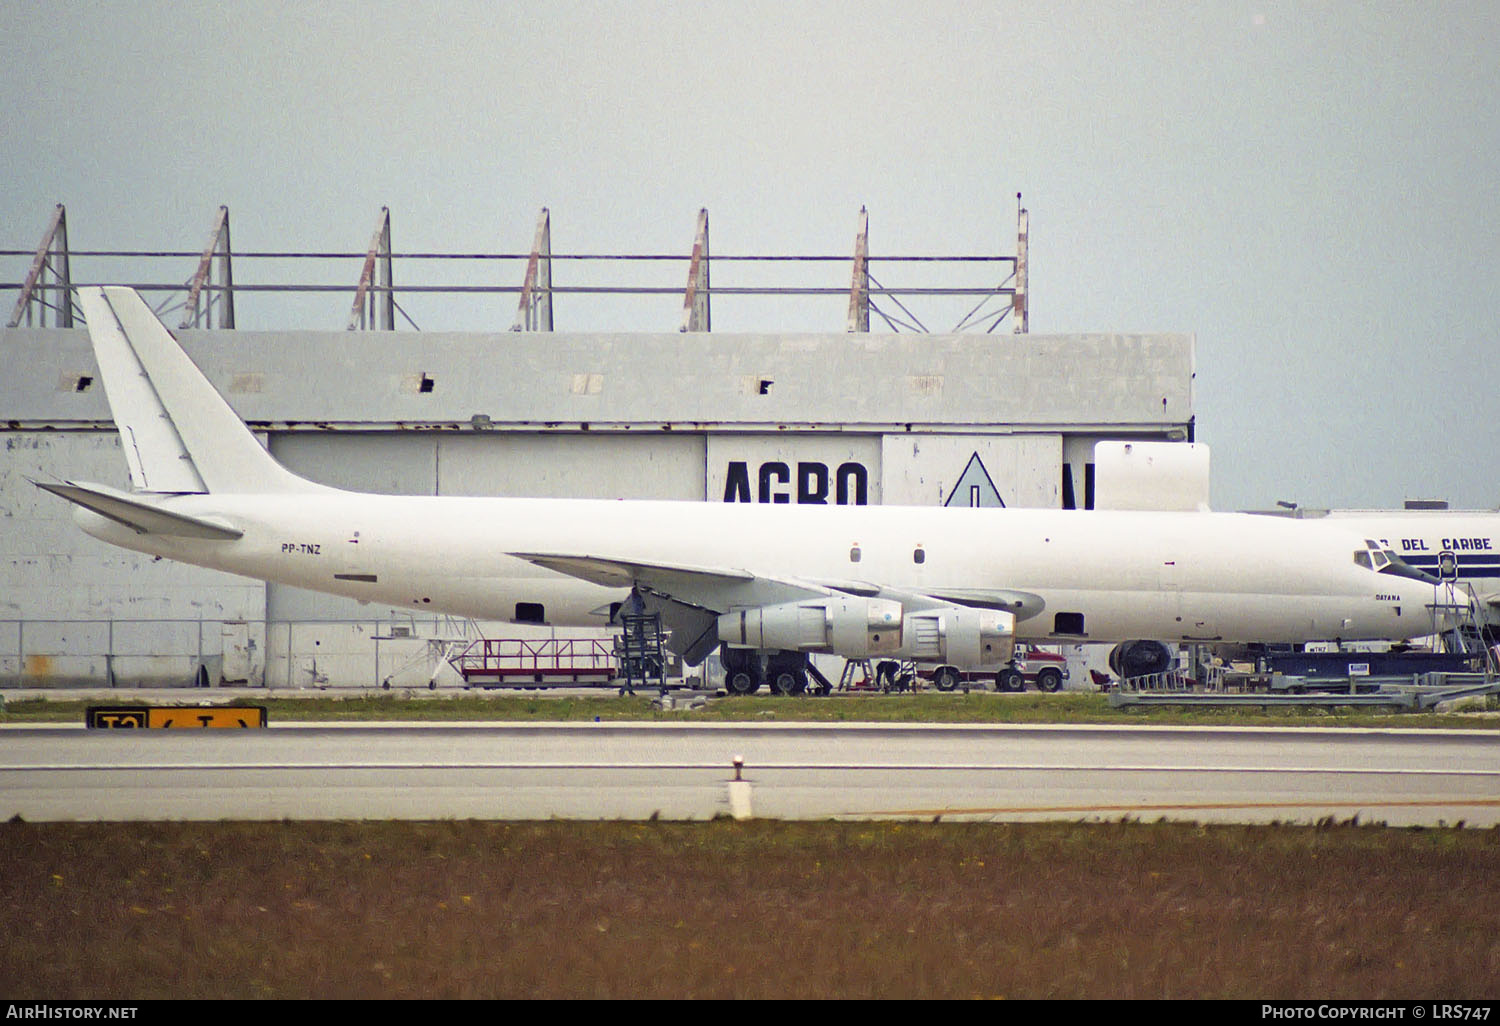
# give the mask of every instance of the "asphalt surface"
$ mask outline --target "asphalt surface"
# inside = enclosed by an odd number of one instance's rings
[[[873,818],[1016,820],[1105,820],[1125,817],[1244,822],[1312,822],[1328,817],[1413,825],[1500,824],[1500,734],[1425,730],[739,723],[705,724],[585,723],[554,724],[275,724],[260,730],[90,731],[80,725],[0,727],[0,816],[39,820],[487,818],[702,819],[724,814],[794,819]]]

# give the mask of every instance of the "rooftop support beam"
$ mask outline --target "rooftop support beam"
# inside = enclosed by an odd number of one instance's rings
[[[533,247],[529,259],[516,316],[510,331],[553,331],[551,255],[549,209],[544,207],[539,214]]]
[[[869,332],[869,310],[868,233],[868,217],[866,208],[862,206],[859,213],[854,252],[853,267],[846,332]]]
[[[228,206],[220,206],[218,210],[198,268],[189,283],[189,292],[179,329],[214,327],[214,307],[219,309],[219,327],[230,329],[235,328],[229,216]],[[213,282],[215,261],[218,267],[218,282]]]
[[[347,330],[394,330],[395,308],[392,275],[390,212],[388,207],[382,207],[379,221],[367,252],[347,326]]]
[[[868,217],[866,209],[862,205],[859,218],[855,250],[853,279],[851,284],[849,315],[845,330],[852,332],[869,332],[869,314],[872,309],[893,331],[907,330],[925,333],[929,330],[913,312],[902,303],[896,290],[888,289],[870,274],[868,260]],[[879,293],[887,297],[900,314],[891,314],[871,302],[870,288],[872,284]]]
[[[1015,284],[1012,299],[1012,320],[1014,333],[1020,334],[1029,332],[1028,268],[1029,213],[1025,208],[1020,206],[1021,194],[1017,193],[1018,225],[1017,250],[1015,269]]]
[[[33,326],[35,309],[40,307],[39,326],[47,327],[47,309],[53,310],[55,327],[69,328],[73,326],[69,261],[65,209],[64,204],[57,204],[52,218],[43,236],[30,269],[25,279],[7,327],[18,327],[24,319],[27,326]],[[45,295],[50,290],[55,297],[49,302]]]
[[[685,294],[680,328],[681,332],[706,332],[711,330],[709,265],[708,210],[700,209]]]
[[[1029,329],[1027,287],[1027,254],[1029,214],[1021,204],[1021,193],[1016,195],[1018,224],[1017,237],[1017,257],[996,259],[1012,264],[1012,271],[991,293],[980,300],[951,331],[956,334],[982,327],[987,334],[995,331],[1007,316],[1011,317],[1013,334],[1027,333]],[[990,307],[990,301],[996,297],[1005,297],[1005,305],[996,311]]]

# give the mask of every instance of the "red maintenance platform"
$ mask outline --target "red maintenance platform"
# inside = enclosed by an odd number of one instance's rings
[[[617,670],[612,643],[593,639],[477,639],[448,661],[470,687],[523,687],[607,684],[615,678]]]

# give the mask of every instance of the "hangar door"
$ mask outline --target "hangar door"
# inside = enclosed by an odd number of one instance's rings
[[[390,432],[284,433],[272,436],[271,452],[295,473],[337,487],[394,494],[702,500],[704,492],[705,441],[702,435],[495,431],[457,434]],[[370,620],[380,610],[357,602],[276,584],[267,585],[268,616],[273,620]]]
[[[909,435],[886,435],[881,453],[883,502],[888,505],[968,505],[1038,508],[1059,508],[1063,441],[1060,434],[1014,435]]]
[[[272,453],[295,473],[341,488],[397,494],[592,498],[701,499],[704,487],[704,440],[702,435],[499,431],[461,434],[394,432],[285,433],[272,436]]]

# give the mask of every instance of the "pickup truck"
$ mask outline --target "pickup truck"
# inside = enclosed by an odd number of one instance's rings
[[[1016,643],[1013,662],[1002,668],[995,676],[996,690],[1016,692],[1023,691],[1027,683],[1035,684],[1040,691],[1057,692],[1070,677],[1070,671],[1065,658],[1060,654],[1044,650],[1028,643]]]
[[[925,667],[918,671],[921,677],[929,681],[939,690],[951,691],[962,685],[987,684],[993,679],[996,691],[1020,692],[1029,682],[1042,691],[1057,692],[1070,677],[1070,671],[1064,656],[1026,643],[1016,643],[1013,660],[997,672],[963,671],[951,666]],[[877,667],[877,676],[888,681],[899,690],[904,690],[900,675],[900,664],[888,660]]]

